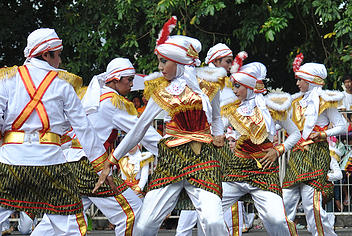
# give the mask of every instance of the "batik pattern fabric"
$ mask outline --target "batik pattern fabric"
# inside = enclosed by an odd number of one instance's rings
[[[158,160],[158,164],[152,176],[147,189],[148,191],[166,186],[166,185],[178,182],[185,179],[190,183],[195,186],[215,194],[221,197],[222,192],[221,183],[221,165],[218,159],[218,153],[212,143],[208,144],[202,144],[200,155],[195,154],[189,144],[190,143],[170,148],[164,143],[173,138],[171,137],[166,139],[161,140],[158,146],[159,150]]]
[[[45,213],[49,214],[66,215],[71,215],[81,213],[83,210],[83,206],[75,180],[73,173],[70,171],[67,163],[57,165],[41,166],[17,166],[0,163],[0,178],[6,181],[0,182],[0,206],[9,209],[19,211],[23,211],[36,216],[40,216]]]
[[[69,168],[75,177],[76,184],[79,190],[80,195],[84,196],[93,197],[107,197],[114,196],[120,194],[125,191],[128,187],[122,179],[118,177],[114,176],[114,182],[117,187],[115,192],[109,185],[105,183],[94,193],[92,193],[96,183],[98,182],[99,176],[94,170],[92,165],[86,157],[84,157],[80,160],[75,162],[69,162]]]
[[[329,170],[330,166],[330,154],[328,144],[327,142],[317,142],[305,146],[301,149],[291,152],[291,153],[283,184],[283,188],[288,188],[297,184],[302,183],[306,184],[323,193],[324,188],[328,183],[327,178],[327,174]]]

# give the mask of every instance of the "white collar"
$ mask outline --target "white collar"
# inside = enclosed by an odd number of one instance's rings
[[[46,70],[60,71],[64,71],[66,70],[59,69],[51,66],[48,62],[35,58],[31,58],[30,60],[24,63],[24,65],[31,65],[38,68]]]

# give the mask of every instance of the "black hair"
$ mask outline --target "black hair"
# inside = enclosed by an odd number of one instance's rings
[[[40,55],[33,58],[35,58],[40,60],[45,61],[42,56],[43,54]],[[54,58],[54,51],[48,51],[50,57],[53,58]]]
[[[348,74],[347,74],[343,76],[342,81],[343,82],[347,80],[351,80],[352,82],[352,75]]]

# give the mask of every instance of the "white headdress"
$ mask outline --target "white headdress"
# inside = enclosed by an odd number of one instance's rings
[[[302,133],[302,137],[307,140],[314,127],[318,118],[319,112],[320,95],[322,92],[322,87],[324,84],[324,80],[327,76],[327,71],[325,65],[317,63],[306,63],[301,66],[296,66],[294,62],[294,70],[296,79],[301,79],[309,83],[308,91],[304,93],[302,100],[300,100],[300,105],[306,109],[304,116],[305,116],[305,121],[304,128]],[[300,53],[295,60],[296,61],[298,57],[304,57]]]
[[[231,68],[231,80],[240,84],[247,88],[247,96],[245,100],[241,103],[237,110],[241,115],[247,116],[252,115],[254,107],[258,107],[262,115],[266,125],[266,129],[269,135],[268,139],[272,141],[274,136],[276,132],[275,124],[271,116],[269,111],[266,106],[266,102],[262,93],[266,91],[263,83],[263,79],[265,79],[267,70],[265,66],[261,63],[257,62],[253,62],[245,65],[239,68],[237,72],[233,73],[237,68]]]
[[[24,55],[27,59],[27,61],[31,58],[39,56],[48,51],[55,51],[63,48],[62,44],[62,40],[59,38],[54,29],[45,28],[41,28],[34,31],[28,36],[27,41],[27,45],[25,49],[24,50]]]
[[[194,38],[189,37],[180,35],[169,36],[171,28],[172,30],[176,24],[176,17],[172,17],[164,26],[163,29],[159,35],[159,39],[157,41],[157,45],[155,49],[155,54],[159,55],[170,61],[177,63],[177,69],[176,76],[171,83],[166,89],[170,93],[176,95],[180,94],[184,89],[186,85],[193,91],[197,93],[201,97],[202,101],[203,109],[206,114],[208,123],[212,123],[212,108],[209,99],[203,92],[200,88],[196,75],[195,66],[199,66],[200,62],[198,54],[201,50],[201,45],[200,41]]]
[[[205,59],[205,63],[208,64],[213,64],[213,60],[214,61],[217,59],[228,56],[233,56],[232,50],[226,45],[222,43],[219,43],[214,46],[210,48]]]

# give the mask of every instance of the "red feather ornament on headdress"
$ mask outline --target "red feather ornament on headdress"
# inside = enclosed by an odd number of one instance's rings
[[[295,58],[292,65],[293,66],[293,70],[294,72],[298,71],[304,58],[303,54],[301,53],[299,53]]]
[[[172,16],[164,25],[162,29],[159,34],[159,36],[156,42],[156,44],[157,46],[164,43],[167,39],[170,34],[175,27],[177,22],[177,18],[176,16]]]
[[[247,52],[243,51],[242,51],[238,53],[233,61],[230,72],[233,73],[234,73],[238,72],[243,64],[243,60],[245,60],[248,56]]]

